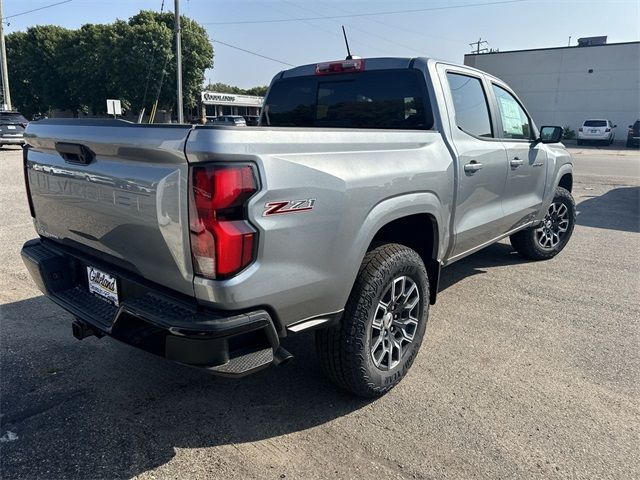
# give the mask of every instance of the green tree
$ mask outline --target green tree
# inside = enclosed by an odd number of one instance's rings
[[[202,86],[204,82],[204,73],[206,69],[213,67],[213,48],[205,29],[194,21],[181,15],[183,66],[183,93],[185,107],[189,108],[195,106],[200,96]],[[173,57],[169,52],[175,52],[175,36],[170,35],[170,47],[167,53],[159,55],[156,64],[159,68],[155,73],[155,77],[158,81],[153,84],[158,88],[163,65],[165,65],[166,75],[160,97],[159,105],[169,108],[177,103],[175,88],[176,66]],[[151,11],[142,11],[137,15],[131,18],[129,22],[130,26],[139,26],[143,28],[149,28],[153,25],[162,24],[170,33],[174,25],[174,15],[170,13],[159,13]],[[153,90],[154,99],[158,90]]]
[[[65,54],[73,45],[75,36],[74,32],[57,26],[37,26],[28,29],[27,32],[16,32],[7,36],[7,49],[8,67],[14,102],[16,106],[28,115],[38,112],[45,112],[51,107],[76,109],[80,106],[70,90],[62,62]]]
[[[219,83],[211,83],[206,86],[205,90],[213,91],[223,93],[241,94],[257,96],[263,96],[267,93],[268,86],[259,86],[253,87],[249,89],[244,89],[239,87],[226,84],[218,82]]]
[[[88,24],[75,31],[55,26],[38,26],[29,28],[26,32],[16,32],[7,36],[7,54],[14,101],[17,107],[27,115],[58,108],[95,114],[105,113],[107,98],[121,98],[124,107],[136,112],[144,107],[148,110],[159,94],[159,108],[173,109],[176,103],[173,21],[173,14],[142,11],[127,22],[118,20],[112,24]],[[213,66],[213,49],[205,30],[192,20],[182,16],[183,74],[183,87],[184,103],[187,108],[196,104],[204,78],[204,71]]]

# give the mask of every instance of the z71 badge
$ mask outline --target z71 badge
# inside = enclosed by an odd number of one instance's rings
[[[312,210],[315,205],[316,199],[303,199],[305,200],[283,201],[278,201],[266,203],[264,213],[263,211],[263,216],[269,216],[281,214],[301,212]]]

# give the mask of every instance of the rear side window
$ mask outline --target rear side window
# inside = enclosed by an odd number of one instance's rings
[[[465,132],[480,137],[493,137],[488,105],[485,93],[481,82],[479,78],[453,73],[447,73],[447,77],[454,105],[456,125]]]
[[[424,79],[418,71],[410,70],[382,70],[348,74],[296,77],[277,81],[272,87],[265,102],[262,119],[262,125],[300,127],[322,127],[388,129],[430,129],[433,125],[433,117],[426,90]]]
[[[606,127],[608,123],[604,120],[588,120],[584,122],[584,126],[591,127]]]

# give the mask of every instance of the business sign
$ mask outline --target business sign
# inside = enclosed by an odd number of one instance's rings
[[[122,115],[122,112],[121,101],[117,99],[108,99],[106,100],[107,104],[107,113],[111,115]]]
[[[230,105],[254,107],[261,107],[263,102],[263,97],[244,95],[224,93],[206,91],[201,93],[201,99],[203,104],[214,105]]]

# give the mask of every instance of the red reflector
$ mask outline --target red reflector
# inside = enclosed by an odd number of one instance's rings
[[[328,62],[317,64],[315,75],[323,75],[341,73],[352,73],[364,71],[365,66],[364,59],[350,59],[352,60],[347,60],[332,62]]]
[[[216,274],[219,276],[226,276],[235,273],[252,261],[253,247],[253,240],[255,236],[255,232],[248,223],[243,220],[237,221],[225,221],[217,222],[214,226],[216,245]]]
[[[253,261],[256,232],[246,219],[244,205],[251,195],[258,190],[252,166],[246,164],[234,165],[221,165],[211,164],[203,166],[195,166],[191,168],[191,191],[189,208],[191,245],[194,273],[210,278],[217,278],[234,275]]]

